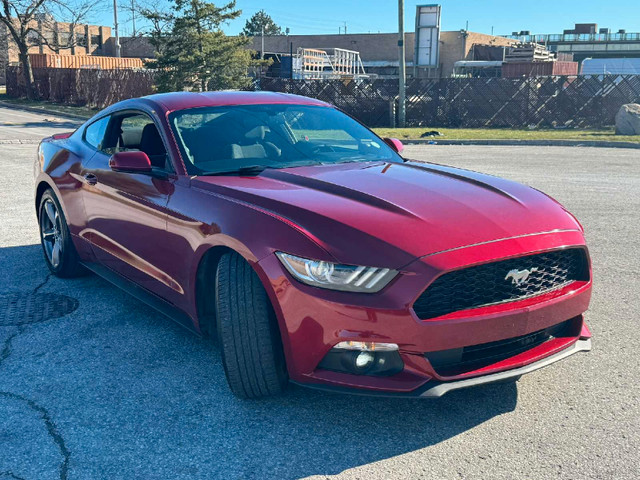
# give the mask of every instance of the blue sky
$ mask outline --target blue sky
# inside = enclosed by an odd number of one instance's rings
[[[622,28],[630,32],[640,32],[640,0],[611,0],[607,2],[592,0],[537,0],[530,2],[519,0],[442,0],[442,30],[456,30],[464,27],[469,20],[469,30],[490,34],[493,26],[495,34],[508,34],[516,30],[530,30],[534,33],[562,33],[563,29],[572,27],[574,23],[597,23],[601,27],[607,27],[615,31]],[[338,29],[346,22],[348,32],[356,33],[397,31],[397,2],[393,0],[247,0],[237,0],[237,7],[243,11],[242,16],[224,28],[227,33],[236,35],[242,28],[247,18],[260,9],[267,11],[280,26],[290,28],[292,34],[338,33]],[[413,32],[415,20],[415,8],[417,4],[432,3],[428,0],[419,2],[406,0],[405,29]],[[112,11],[108,9],[96,16],[95,21],[112,26]],[[131,30],[130,15],[123,11],[119,16],[125,34]],[[224,2],[214,2],[219,5]]]

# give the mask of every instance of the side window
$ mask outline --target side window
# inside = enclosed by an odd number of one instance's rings
[[[118,147],[119,151],[134,150],[140,150],[143,132],[148,125],[153,125],[153,127],[148,127],[148,129],[155,128],[155,126],[150,118],[143,114],[137,114],[123,118],[121,124],[121,136]]]
[[[87,127],[85,131],[84,138],[87,143],[97,150],[101,150],[105,134],[110,118],[109,116],[103,118],[98,120]]]
[[[119,137],[116,143],[115,151],[125,151],[138,150],[147,154],[153,167],[165,170],[172,170],[168,158],[161,136],[156,126],[151,118],[145,114],[141,113],[127,115],[122,118],[120,124]]]

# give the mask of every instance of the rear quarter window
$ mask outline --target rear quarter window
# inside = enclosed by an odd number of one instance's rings
[[[110,117],[108,116],[102,118],[98,120],[86,127],[84,137],[85,142],[97,150],[101,150],[106,131],[109,121]]]

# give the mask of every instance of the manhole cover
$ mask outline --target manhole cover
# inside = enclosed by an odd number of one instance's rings
[[[48,293],[37,294],[27,293],[0,294],[0,326],[15,326],[40,322],[61,317],[70,313],[77,309],[79,304],[78,300],[67,296]]]

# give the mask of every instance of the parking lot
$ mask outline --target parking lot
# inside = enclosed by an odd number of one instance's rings
[[[94,275],[72,280],[51,278],[42,258],[32,198],[33,168],[37,139],[53,132],[70,130],[72,121],[0,108],[0,479],[216,479],[287,479],[336,476],[349,479],[430,478],[511,479],[636,479],[640,472],[640,327],[640,150],[552,147],[409,146],[405,157],[464,167],[524,182],[552,195],[576,215],[585,226],[594,266],[594,298],[587,319],[594,336],[594,349],[523,377],[517,384],[488,386],[456,392],[435,400],[384,399],[329,394],[293,386],[283,397],[257,401],[238,401],[227,388],[218,350]],[[18,298],[28,316],[8,310],[9,300]]]

